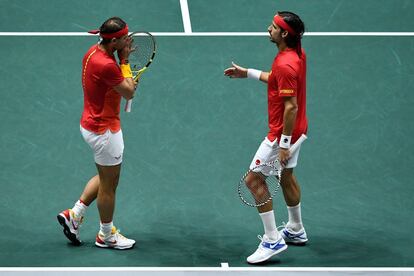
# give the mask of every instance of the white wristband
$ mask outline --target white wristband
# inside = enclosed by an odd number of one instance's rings
[[[281,138],[279,143],[279,147],[281,148],[288,149],[290,148],[290,146],[292,136],[287,136],[283,134],[282,133]]]
[[[254,69],[249,69],[251,68],[247,69],[247,77],[253,79],[260,80],[260,76],[262,72],[262,71]]]

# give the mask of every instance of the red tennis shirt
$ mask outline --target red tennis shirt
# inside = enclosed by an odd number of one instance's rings
[[[108,54],[104,51],[99,49],[98,45],[94,45],[88,50],[83,59],[82,82],[84,97],[84,107],[80,123],[83,128],[97,134],[101,134],[109,130],[114,133],[120,131],[120,107],[121,95],[114,90],[113,87],[120,84],[124,79],[114,56]]]
[[[306,56],[303,48],[300,59],[295,49],[287,48],[287,49],[278,53],[274,60],[268,81],[268,114],[269,132],[267,137],[271,141],[273,141],[277,138],[279,142],[283,129],[284,97],[297,97],[298,110],[292,136],[291,143],[294,143],[302,134],[306,134],[308,127],[306,113]]]

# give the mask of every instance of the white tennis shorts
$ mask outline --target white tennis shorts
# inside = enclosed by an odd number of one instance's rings
[[[112,133],[109,129],[103,134],[99,135],[89,131],[80,126],[80,130],[84,140],[92,149],[94,153],[94,159],[96,164],[104,166],[114,166],[122,163],[122,161],[124,146],[122,131],[122,129],[115,133]]]
[[[272,143],[266,136],[265,138],[260,145],[251,163],[249,168],[252,169],[258,165],[270,162],[275,161],[278,156],[277,154],[279,150],[279,147],[276,138]],[[300,150],[300,145],[295,152],[293,154],[289,160],[285,168],[292,168],[296,167],[299,154]],[[267,175],[268,172],[262,172],[266,175]]]

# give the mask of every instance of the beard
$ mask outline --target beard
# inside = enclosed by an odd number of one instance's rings
[[[279,45],[279,43],[272,37],[270,33],[269,34],[269,40],[273,43],[277,45]]]
[[[270,42],[276,44],[278,46],[279,46],[279,42],[275,40],[271,37],[269,37]]]

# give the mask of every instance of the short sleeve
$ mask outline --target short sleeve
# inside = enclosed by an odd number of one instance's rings
[[[297,95],[297,85],[298,79],[297,74],[293,68],[291,66],[287,65],[281,65],[283,66],[279,66],[275,72],[275,76],[277,80],[278,86],[278,92],[280,97],[292,97]]]
[[[109,63],[104,66],[104,67],[102,71],[102,80],[104,83],[110,87],[113,87],[119,85],[124,79],[124,78],[121,71],[119,67],[116,63]]]

